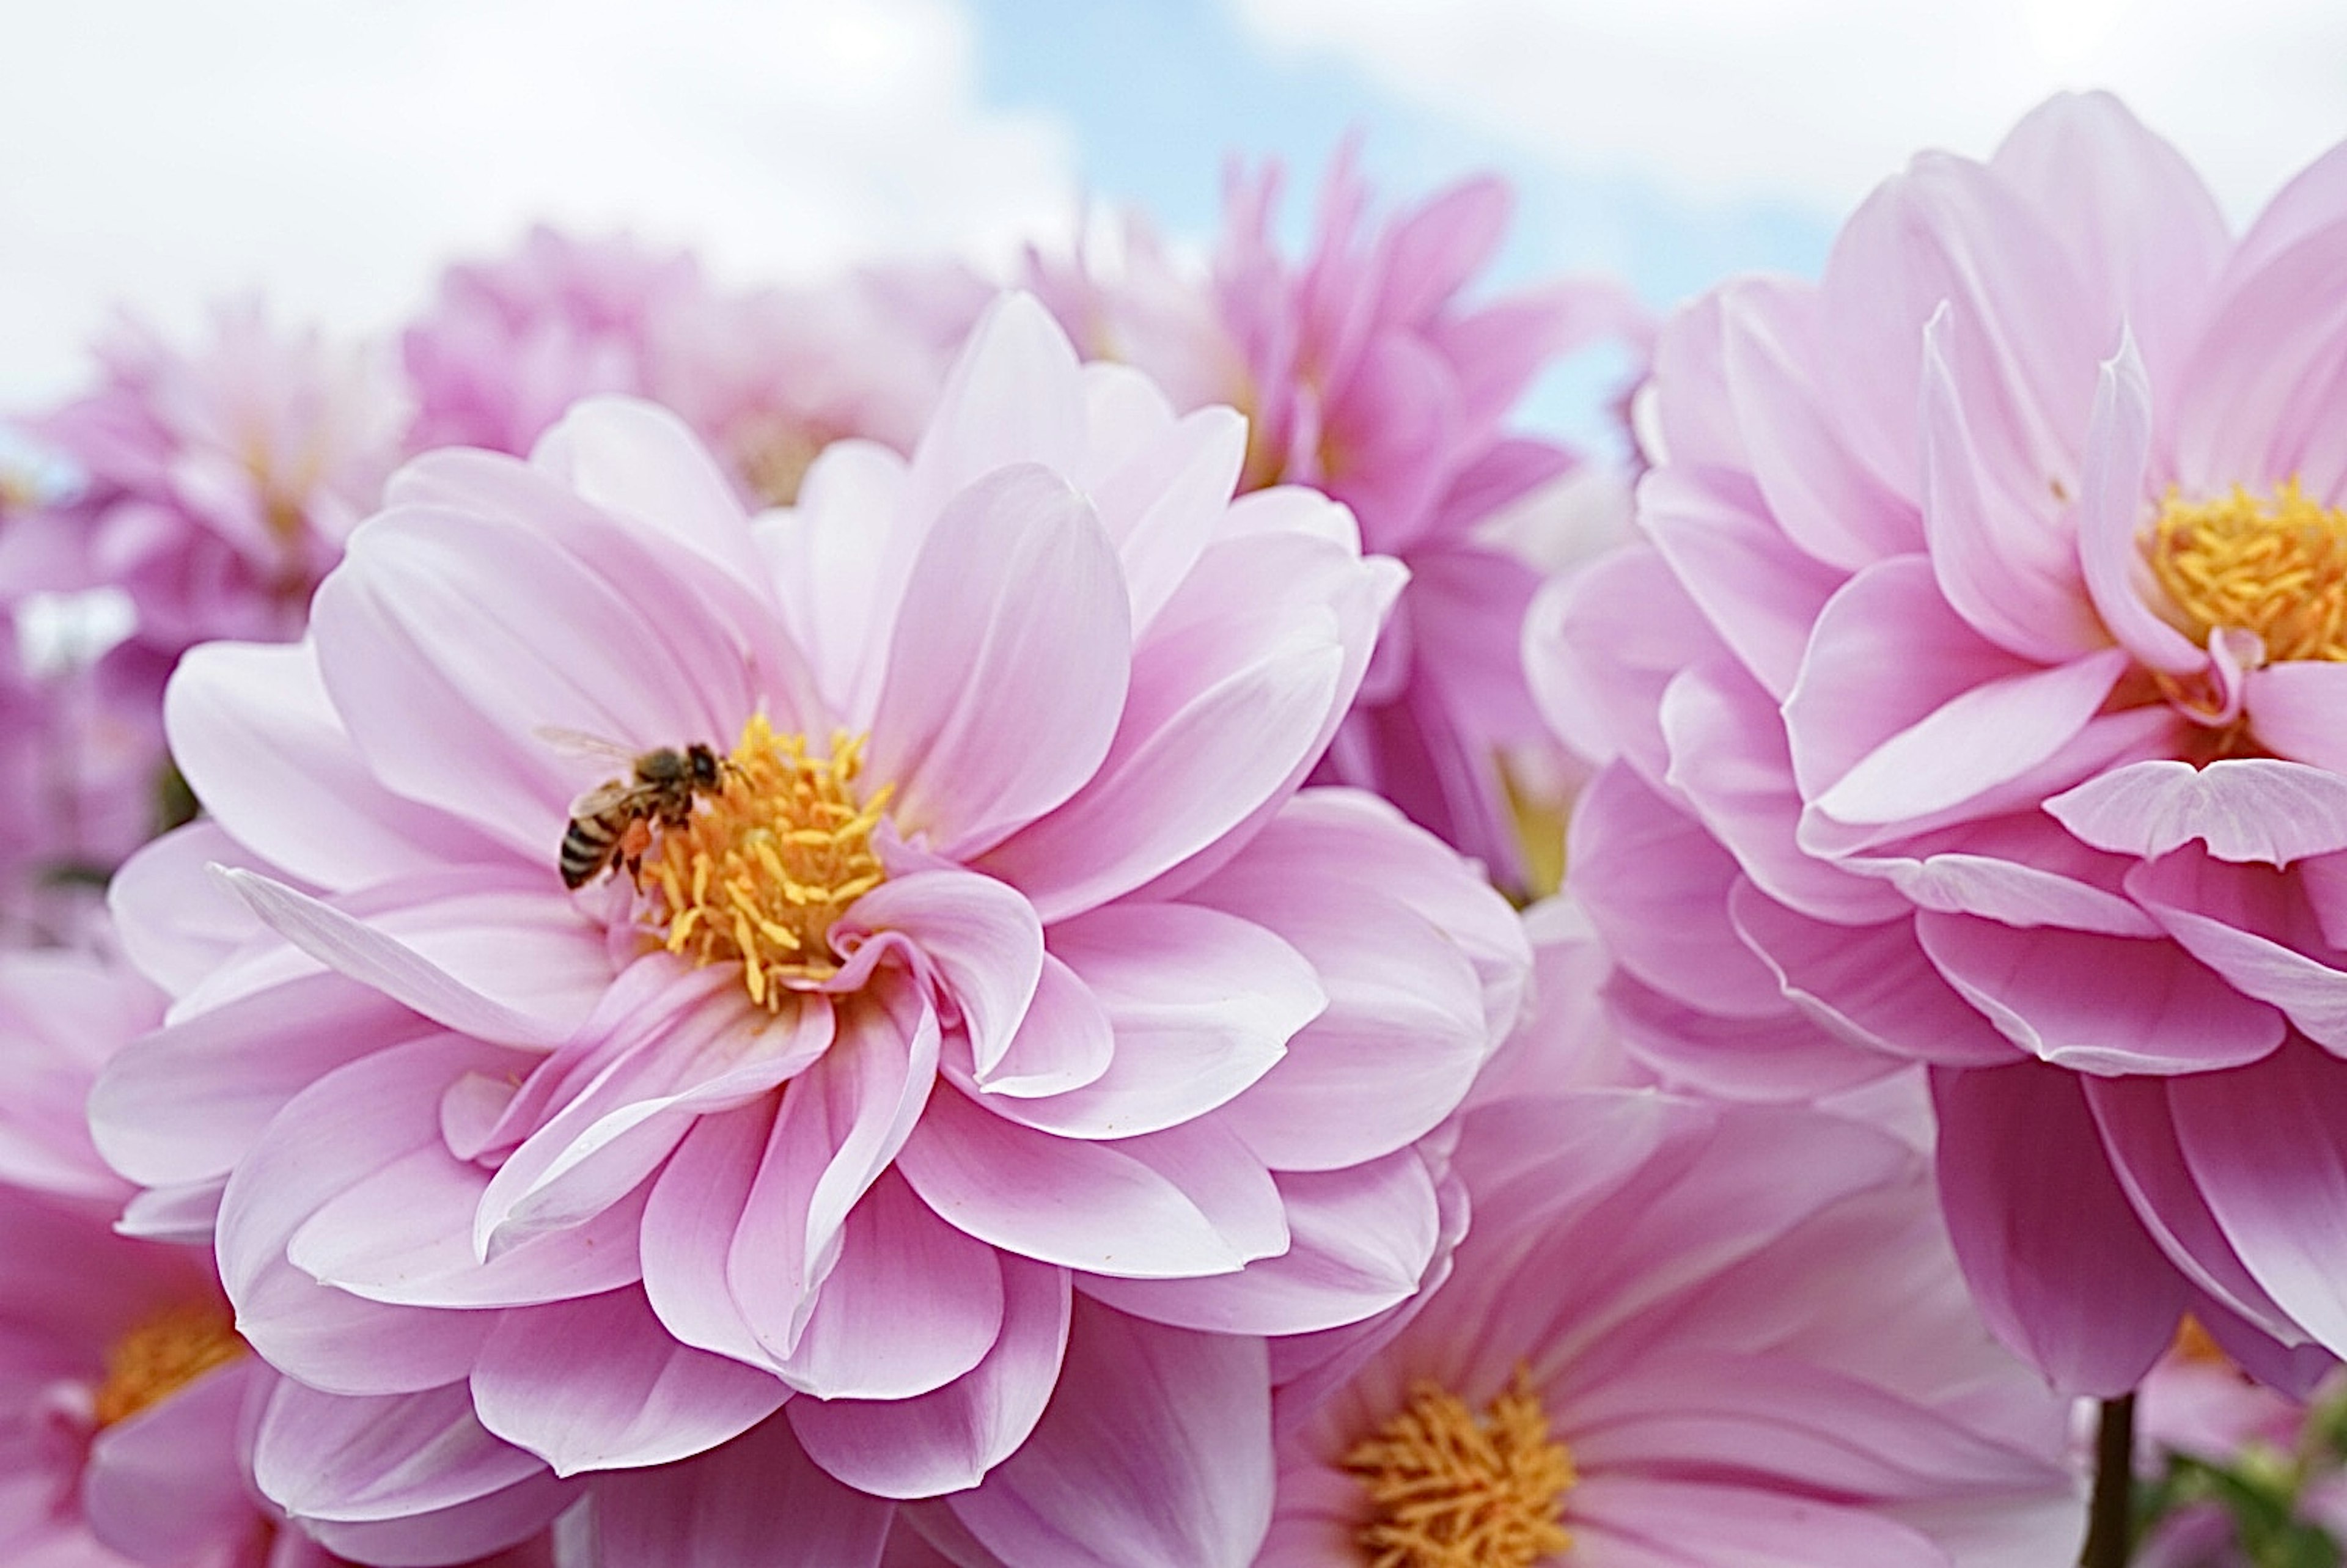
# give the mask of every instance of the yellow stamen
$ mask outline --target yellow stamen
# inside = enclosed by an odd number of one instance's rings
[[[2231,1359],[2198,1319],[2187,1313],[2180,1320],[2171,1348],[2172,1353],[2189,1362],[2216,1366],[2231,1367]]]
[[[751,424],[735,436],[734,446],[739,471],[752,491],[768,505],[781,507],[794,505],[805,473],[829,437],[797,422],[777,416]]]
[[[1341,1467],[1361,1482],[1371,1512],[1355,1536],[1368,1568],[1524,1568],[1570,1548],[1573,1539],[1562,1524],[1563,1497],[1578,1479],[1569,1451],[1551,1438],[1547,1415],[1521,1367],[1507,1390],[1490,1401],[1479,1418],[1456,1396],[1432,1383],[1418,1384],[1402,1409],[1346,1452]]]
[[[2145,542],[2149,567],[2196,643],[2205,644],[2213,630],[2247,630],[2261,638],[2269,661],[2301,660],[2347,661],[2347,508],[2321,505],[2292,478],[2283,481],[2268,499],[2237,485],[2227,497],[2188,502],[2171,489]]]
[[[223,1304],[200,1301],[173,1306],[137,1324],[108,1352],[106,1378],[95,1397],[95,1418],[101,1428],[115,1424],[164,1399],[208,1371],[241,1357],[247,1349]]]
[[[856,787],[866,738],[835,734],[827,755],[810,755],[805,736],[776,734],[763,714],[752,717],[726,765],[724,781],[682,827],[661,827],[639,873],[645,925],[671,951],[702,965],[738,962],[753,1001],[777,1009],[794,985],[822,980],[841,967],[827,938],[833,925],[856,899],[886,878],[869,841],[893,791],[887,784],[860,799]]]

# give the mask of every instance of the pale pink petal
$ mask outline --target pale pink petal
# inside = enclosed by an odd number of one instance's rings
[[[1940,1131],[1937,1164],[1942,1201],[1955,1250],[1983,1315],[1999,1338],[2069,1392],[2113,1398],[2132,1389],[2168,1346],[2189,1287],[2146,1234],[2112,1173],[2075,1077],[2055,1069],[2026,1063],[2004,1068],[1933,1072]]]
[[[968,1373],[986,1356],[1003,1329],[1006,1287],[996,1251],[941,1221],[890,1171],[866,1192],[847,1216],[838,1258],[815,1294],[802,1334],[777,1367],[792,1388],[818,1399],[895,1400],[928,1394]]]
[[[2107,643],[2086,606],[2075,556],[2059,530],[2047,525],[2057,500],[2041,491],[2012,496],[1978,457],[1969,419],[1966,387],[1959,384],[1951,363],[1954,329],[1949,306],[1942,304],[1925,327],[1921,428],[1925,530],[1936,579],[1950,605],[1983,636],[2018,656],[2048,664],[2061,662]],[[2000,389],[1972,384],[1972,398],[1993,398]]]
[[[992,470],[1013,464],[1034,463],[1063,475],[1078,472],[1086,424],[1082,404],[1082,381],[1073,347],[1040,304],[1027,293],[1005,292],[992,303],[972,330],[939,395],[937,409],[915,450],[909,477],[907,509],[912,517],[935,517],[949,497]]]
[[[645,1212],[641,1246],[646,1299],[670,1332],[686,1343],[754,1365],[773,1364],[733,1298],[727,1264],[762,1155],[771,1135],[775,1107],[759,1103],[697,1120],[655,1181]]]
[[[1003,1291],[1002,1331],[974,1369],[943,1388],[907,1399],[883,1400],[794,1399],[785,1410],[808,1455],[839,1479],[865,1491],[894,1499],[934,1496],[974,1486],[1029,1438],[1057,1381],[1068,1338],[1072,1307],[1066,1271],[1005,1255],[1001,1259]]]
[[[487,1430],[539,1456],[561,1477],[595,1470],[640,1468],[688,1457],[734,1439],[778,1409],[790,1391],[769,1373],[677,1343],[652,1315],[641,1292],[630,1288],[500,1314],[469,1376],[473,1409]]]
[[[729,1254],[727,1275],[748,1325],[771,1355],[787,1356],[796,1345],[821,1285],[839,1257],[849,1213],[913,1136],[935,1082],[939,1045],[938,1020],[926,1003],[909,1004],[901,998],[872,999],[841,1009],[837,1036],[830,1050],[786,1091]]]
[[[1916,919],[1920,945],[1946,979],[2021,1048],[2054,1065],[2097,1073],[2200,1071],[2253,1061],[2271,1051],[2282,1039],[2285,1024],[2276,1009],[2249,999],[2168,941],[2115,937],[2049,927],[2024,929],[1973,917],[1924,911]]]
[[[288,1378],[277,1381],[260,1419],[251,1458],[256,1483],[272,1501],[303,1521],[377,1522],[425,1513],[477,1501],[545,1473],[542,1460],[490,1435],[476,1419],[464,1384],[378,1399],[316,1393]],[[509,1541],[476,1547],[476,1556]]]
[[[1074,1090],[1095,1081],[1107,1071],[1115,1050],[1115,1035],[1106,1009],[1065,963],[1045,952],[1032,1001],[991,1073],[973,1068],[972,1081],[982,1091],[997,1097],[1046,1098]]]
[[[406,1393],[463,1378],[491,1325],[489,1315],[385,1307],[321,1285],[285,1258],[289,1241],[333,1194],[415,1153],[437,1146],[436,1087],[468,1071],[493,1074],[510,1070],[512,1053],[456,1037],[438,1035],[381,1051],[326,1075],[293,1099],[239,1163],[221,1204],[217,1248],[223,1286],[237,1307],[240,1331],[276,1366],[321,1389],[355,1394]]]
[[[1234,1135],[1212,1118],[1112,1143],[1062,1138],[1015,1125],[968,1102],[958,1090],[941,1087],[898,1159],[898,1169],[929,1206],[950,1224],[1012,1254],[1096,1273],[1129,1277],[1174,1277],[1229,1272],[1288,1245],[1283,1206],[1269,1173]]]
[[[221,642],[189,651],[174,671],[164,708],[173,760],[212,816],[231,825],[240,843],[306,884],[337,891],[445,864],[471,864],[504,858],[507,853],[464,821],[394,795],[375,781],[350,741],[319,677],[315,651],[305,644],[266,646]]]
[[[1021,1026],[1036,991],[1044,958],[1044,934],[1032,907],[1019,892],[990,877],[971,873],[934,871],[895,876],[863,897],[847,911],[835,935],[888,930],[903,932],[937,972],[969,1040],[981,1080],[995,1071]]]
[[[1680,672],[1662,693],[1659,716],[1670,757],[1665,783],[1679,793],[1710,833],[1732,852],[1744,873],[1776,899],[1819,919],[1860,924],[1889,917],[1906,907],[1897,889],[1877,877],[1858,876],[1802,849],[1795,838],[1803,804],[1794,788],[1784,730],[1774,702],[1766,699],[1746,672],[1726,661],[1711,659]]]
[[[1178,1563],[1188,1568],[1242,1568],[1251,1562],[1269,1523],[1274,1492],[1267,1376],[1260,1340],[1164,1328],[1096,1307],[1079,1306],[1057,1394],[1030,1439],[974,1491],[954,1496],[949,1504],[960,1522],[991,1551],[1010,1563],[1095,1563],[1105,1568],[1149,1568]]]
[[[2107,630],[2138,660],[2156,670],[2179,676],[2205,669],[2209,656],[2152,610],[2166,596],[2153,580],[2137,541],[2144,510],[2152,418],[2148,381],[2132,337],[2123,337],[2116,354],[2103,365],[2088,428],[2078,517],[2078,546],[2083,576],[2095,607]]]
[[[633,1568],[870,1568],[880,1561],[893,1505],[843,1486],[813,1463],[800,1449],[786,1420],[778,1416],[710,1453],[670,1465],[598,1477],[594,1486],[595,1512],[603,1561]]]
[[[1728,651],[1658,552],[1642,544],[1628,546],[1544,587],[1527,611],[1523,632],[1525,672],[1536,703],[1554,733],[1573,751],[1595,763],[1624,756],[1652,781],[1662,778],[1669,754],[1656,719],[1660,696],[1671,679],[1689,662]]]
[[[1209,548],[1133,652],[1132,692],[1114,742],[1098,774],[1064,806],[993,850],[980,866],[1026,891],[1047,923],[1101,905],[1219,843],[1234,847],[1249,818],[1268,815],[1306,773],[1338,723],[1366,667],[1376,627],[1402,584],[1399,566],[1301,535],[1225,540]]]
[[[389,789],[466,820],[523,856],[541,856],[551,873],[572,801],[609,774],[608,764],[569,756],[545,737],[549,728],[585,733],[638,751],[703,742],[725,747],[754,708],[788,693],[787,671],[758,671],[682,560],[629,552],[608,535],[594,539],[594,564],[538,527],[447,509],[388,512],[354,540],[350,567],[328,579],[313,608],[316,644],[327,690],[372,774]],[[513,584],[529,583],[533,613],[522,620],[513,615]]]
[[[2197,839],[2218,859],[2232,862],[2261,861],[2279,867],[2310,856],[2347,849],[2347,781],[2332,772],[2273,758],[2220,758],[2199,766],[2168,759],[2148,759],[2101,774],[2045,802],[2044,808],[2080,840],[2099,849],[2153,860]]]
[[[2105,92],[2057,95],[2023,118],[1998,147],[1989,167],[2020,191],[2064,244],[2092,289],[2120,307],[2164,387],[2173,386],[2229,246],[2227,225],[2206,185],[2173,146],[2147,130],[2116,97]]]
[[[1136,630],[1145,629],[1179,585],[1224,518],[1245,454],[1245,421],[1232,409],[1211,406],[1190,412],[1167,433],[1088,489],[1103,527],[1116,548],[1130,604],[1131,624]]]
[[[1731,891],[1731,913],[1739,935],[1777,972],[1787,998],[1827,1031],[1856,1047],[1952,1066],[1991,1066],[2016,1061],[2021,1051],[1941,977],[1918,943],[1912,920],[1900,919],[1865,927],[1839,926],[1811,919],[1767,897],[1747,882]]]
[[[2236,257],[2218,297],[2209,302],[2199,340],[2180,377],[2170,419],[2176,478],[2192,495],[2222,494],[2235,483],[2259,487],[2297,476],[2316,497],[2334,492],[2347,453],[2321,410],[2325,395],[2337,384],[2342,350],[2347,343],[2347,302],[2340,298],[2334,283],[2347,260],[2347,225],[2334,213],[2330,220],[2250,270],[2245,254]],[[2275,301],[2292,301],[2292,308],[2276,310]]]
[[[1814,799],[1818,811],[1854,826],[1894,823],[1943,813],[2061,756],[2101,708],[2113,685],[2130,665],[2128,653],[2111,648],[2045,670],[2001,678],[1964,691],[1905,730],[1886,738]]]
[[[200,819],[147,843],[118,868],[108,885],[108,908],[121,948],[141,972],[175,997],[186,993],[220,965],[241,944],[265,929],[239,897],[207,873],[212,863],[240,864],[245,859],[240,846],[214,823]]]
[[[2347,729],[2341,717],[2347,714],[2347,666],[2315,661],[2290,661],[2253,671],[2249,674],[2246,701],[2251,730],[2261,745],[2287,759],[2313,765],[2333,774],[2347,773]]]
[[[1084,497],[1050,470],[1022,465],[993,472],[959,493],[938,518],[907,585],[872,724],[872,773],[898,785],[890,817],[907,836],[925,834],[938,855],[966,859],[1061,804],[1102,765],[1124,703],[1133,639],[1128,604],[1112,545]],[[1053,607],[1048,616],[1032,613],[1038,601]]]
[[[1051,949],[1100,1004],[1113,1031],[1114,1052],[1103,1074],[1084,1086],[1050,1096],[979,1102],[1029,1126],[1073,1138],[1122,1138],[1188,1122],[1238,1096],[1281,1061],[1290,1039],[1322,1011],[1329,1000],[1312,965],[1291,944],[1259,926],[1217,910],[1184,904],[1143,904],[1127,900],[1054,926]]]
[[[2347,1233],[2347,1065],[2305,1044],[2294,1042],[2249,1071],[2178,1079],[2168,1086],[2178,1140],[2199,1192],[2249,1273],[2291,1318],[2334,1353],[2347,1344],[2347,1296],[2335,1264]]]
[[[1086,1276],[1077,1281],[1086,1296],[1136,1317],[1209,1332],[1261,1335],[1304,1334],[1358,1323],[1406,1299],[1419,1288],[1435,1252],[1440,1227],[1435,1182],[1417,1151],[1408,1149],[1337,1172],[1276,1173],[1292,1239],[1287,1252],[1255,1262],[1235,1274],[1176,1280],[1130,1280]]]
[[[1858,1046],[1788,1001],[1772,1017],[1725,1016],[1700,1009],[1618,972],[1604,989],[1608,1012],[1631,1058],[1666,1084],[1733,1100],[1804,1101],[1870,1082],[1901,1067],[1901,1059]]]
[[[1800,553],[1774,525],[1762,499],[1736,475],[1672,466],[1657,470],[1640,484],[1637,502],[1655,548],[1747,671],[1778,702],[1790,692],[1799,671],[1812,625],[1844,577]]]

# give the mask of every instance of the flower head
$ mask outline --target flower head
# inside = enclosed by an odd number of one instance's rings
[[[1690,307],[1663,334],[1651,397],[1659,449],[1639,497],[1647,539],[1542,607],[1531,637],[1536,680],[1557,722],[1620,759],[1589,794],[1574,836],[1580,892],[1628,974],[1618,998],[1662,1066],[1746,1094],[1802,1094],[1920,1058],[1935,1065],[1943,1193],[1958,1251],[1998,1331],[2071,1389],[2109,1394],[2131,1386],[2168,1344],[2186,1309],[2261,1375],[2291,1382],[2290,1347],[2347,1348],[2347,1280],[2310,1251],[2337,1209],[2347,1038],[2331,1010],[2347,992],[2338,870],[2347,842],[2340,640],[2342,452],[2322,425],[2341,339],[2312,283],[2347,232],[2332,153],[2235,239],[2186,163],[2106,96],[2058,98],[2025,118],[1987,164],[1929,153],[1876,192],[1845,227],[1819,285],[1740,282]]]
[[[1527,883],[1501,766],[1502,753],[1549,747],[1523,686],[1516,648],[1525,606],[1540,579],[1533,566],[1489,534],[1512,507],[1573,475],[1583,460],[1560,443],[1511,433],[1506,423],[1542,368],[1604,335],[1639,336],[1640,314],[1614,285],[1583,280],[1483,303],[1465,297],[1498,247],[1512,198],[1497,179],[1474,180],[1443,191],[1379,226],[1364,228],[1368,199],[1348,146],[1328,177],[1313,245],[1301,260],[1285,258],[1271,234],[1282,182],[1276,167],[1231,179],[1225,233],[1209,280],[1186,280],[1137,225],[1119,275],[1037,265],[1047,297],[1090,350],[1149,370],[1184,406],[1228,401],[1249,414],[1249,437],[1241,488],[1294,483],[1317,487],[1354,510],[1367,548],[1400,558],[1413,572],[1320,777],[1378,791],[1515,888]]]
[[[1177,416],[1136,372],[1083,365],[1031,301],[1010,296],[989,312],[909,462],[867,442],[835,445],[809,468],[797,507],[749,520],[710,456],[668,415],[621,400],[582,403],[523,461],[470,451],[411,465],[322,593],[307,644],[199,651],[170,692],[173,745],[210,819],[145,851],[115,893],[134,952],[181,991],[171,1024],[111,1066],[92,1112],[107,1154],[148,1186],[219,1189],[222,1272],[248,1340],[318,1394],[285,1393],[261,1427],[260,1482],[302,1518],[363,1516],[362,1471],[318,1459],[369,1428],[347,1404],[384,1399],[431,1431],[477,1419],[439,1453],[456,1489],[537,1474],[550,1511],[592,1474],[599,1512],[662,1531],[743,1467],[795,1465],[846,1535],[809,1538],[813,1562],[887,1528],[887,1501],[969,1488],[1021,1446],[1057,1384],[1078,1296],[1126,1318],[1209,1336],[1305,1335],[1371,1317],[1413,1293],[1438,1245],[1437,1182],[1416,1145],[1458,1102],[1515,1009],[1526,963],[1514,917],[1459,858],[1368,796],[1297,788],[1345,712],[1402,571],[1360,552],[1344,509],[1293,488],[1230,500],[1245,429],[1225,409]],[[685,1464],[669,1491],[600,1476]]]

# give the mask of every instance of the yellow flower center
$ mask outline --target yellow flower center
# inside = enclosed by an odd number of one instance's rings
[[[1488,1403],[1480,1418],[1454,1395],[1430,1382],[1416,1385],[1403,1409],[1345,1453],[1341,1467],[1361,1483],[1371,1511],[1355,1537],[1368,1568],[1524,1568],[1570,1548],[1573,1539],[1562,1524],[1563,1498],[1577,1478],[1566,1446],[1551,1439],[1547,1416],[1521,1367],[1507,1390]]]
[[[778,1009],[787,991],[826,979],[841,967],[826,938],[833,925],[856,899],[884,880],[886,873],[869,841],[894,788],[885,785],[860,800],[856,786],[866,738],[834,734],[827,755],[811,755],[805,735],[778,735],[761,714],[751,718],[725,765],[723,781],[682,825],[660,829],[638,875],[647,903],[641,918],[669,949],[700,966],[737,961],[753,1001]]]
[[[2146,541],[2148,564],[2196,642],[2205,646],[2211,631],[2243,629],[2260,636],[2270,661],[2305,660],[2347,661],[2347,509],[2318,504],[2292,479],[2286,480],[2267,498],[2237,485],[2228,497],[2188,502],[2171,490]]]
[[[783,507],[794,504],[806,472],[827,441],[798,423],[778,416],[754,423],[735,437],[736,460],[741,475],[753,492],[771,506]]]
[[[241,1358],[247,1351],[224,1305],[200,1301],[172,1306],[135,1325],[107,1354],[107,1377],[95,1396],[95,1417],[101,1429],[115,1424],[162,1400],[212,1368]]]

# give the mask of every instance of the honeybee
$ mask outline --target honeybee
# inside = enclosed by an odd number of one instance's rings
[[[681,827],[690,819],[697,796],[722,789],[731,764],[706,743],[693,743],[682,748],[662,747],[631,756],[629,778],[609,780],[575,802],[559,847],[559,870],[566,887],[576,891],[599,876],[623,866],[633,876],[649,847],[653,825]],[[548,734],[570,748],[626,754],[623,749],[588,737],[550,731]]]

